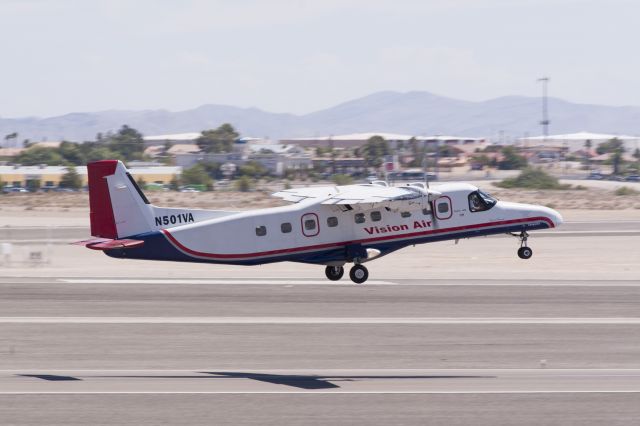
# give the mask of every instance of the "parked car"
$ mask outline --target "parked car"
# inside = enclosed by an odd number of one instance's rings
[[[628,175],[625,180],[629,182],[640,182],[640,175]]]
[[[26,193],[30,192],[25,188],[21,187],[5,187],[4,189],[3,187],[3,192],[8,193]]]
[[[605,176],[603,174],[596,172],[591,172],[587,177],[587,179],[594,180],[601,180],[605,179]]]

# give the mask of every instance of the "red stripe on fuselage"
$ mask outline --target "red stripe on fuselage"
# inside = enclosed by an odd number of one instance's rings
[[[179,249],[191,255],[208,258],[231,259],[238,259],[268,256],[323,249],[334,247],[339,247],[351,244],[363,244],[388,240],[400,240],[413,238],[435,234],[450,233],[474,229],[485,228],[491,226],[499,226],[538,221],[543,221],[547,223],[551,229],[555,226],[549,218],[543,217],[534,217],[532,218],[518,219],[469,225],[410,233],[371,238],[351,241],[347,241],[281,249],[260,252],[229,254],[219,254],[202,252],[190,249],[181,243],[166,229],[161,230],[170,242]]]

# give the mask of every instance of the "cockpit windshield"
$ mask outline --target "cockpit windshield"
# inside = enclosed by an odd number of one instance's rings
[[[497,200],[487,193],[480,190],[476,190],[478,191],[471,192],[468,197],[469,201],[469,207],[471,212],[475,212],[484,211],[491,209],[497,202]]]

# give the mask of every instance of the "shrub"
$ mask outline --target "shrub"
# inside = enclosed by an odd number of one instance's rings
[[[353,181],[352,177],[348,175],[344,174],[336,174],[332,176],[332,178],[333,182],[337,185],[347,185],[352,183]]]
[[[626,186],[624,186],[617,188],[614,192],[616,196],[625,196],[636,195],[640,194],[640,192],[632,188],[630,188]]]
[[[252,186],[252,182],[250,178],[248,176],[244,175],[237,179],[235,183],[236,189],[241,192],[248,192],[250,191]]]
[[[568,189],[572,186],[565,184],[560,184],[557,179],[540,169],[536,168],[526,167],[516,178],[509,178],[495,184],[503,188],[515,188],[538,189]]]

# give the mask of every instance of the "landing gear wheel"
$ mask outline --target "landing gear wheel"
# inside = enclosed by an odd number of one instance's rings
[[[337,281],[341,279],[343,277],[344,273],[344,268],[341,266],[327,266],[325,269],[325,274],[328,279],[332,281]]]
[[[351,269],[349,275],[351,280],[355,283],[360,284],[365,282],[368,278],[368,272],[367,268],[363,266],[358,264],[359,265],[354,265]]]
[[[523,259],[527,259],[531,258],[533,253],[531,248],[529,247],[521,247],[518,251],[517,253],[520,258]]]

